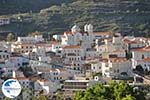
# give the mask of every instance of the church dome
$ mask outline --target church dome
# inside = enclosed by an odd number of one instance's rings
[[[72,30],[72,33],[80,32],[80,30],[79,26],[75,25],[74,25],[71,30]]]
[[[93,26],[94,25],[90,24],[88,26],[88,33],[93,33]]]
[[[93,30],[93,25],[91,24],[88,25],[88,30]]]
[[[88,32],[88,25],[87,23],[84,27],[84,31],[87,32]]]

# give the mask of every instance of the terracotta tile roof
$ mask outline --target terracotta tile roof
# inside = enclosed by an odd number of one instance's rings
[[[149,41],[150,41],[150,38],[145,38]]]
[[[108,62],[108,59],[100,59],[100,62]]]
[[[125,58],[119,57],[115,58],[108,59],[111,61],[109,62],[115,62],[113,63],[118,62],[124,62],[129,61]]]
[[[13,79],[22,80],[29,80],[29,78],[23,77],[17,77]]]
[[[64,34],[72,34],[72,32],[70,31],[65,31]]]
[[[72,46],[68,46],[62,47],[65,49],[79,49],[81,47],[77,45],[70,45]]]
[[[115,50],[117,51],[113,51],[113,53],[121,52],[125,52],[125,50]]]
[[[64,64],[64,66],[71,66],[71,64]]]
[[[132,51],[141,52],[150,52],[150,46],[146,47],[138,49],[132,49]]]
[[[150,58],[146,58],[142,60],[138,60],[138,62],[150,62]]]
[[[135,39],[131,40],[127,39],[124,39],[123,41],[128,44],[136,44],[141,43],[143,42],[139,40],[141,39]]]
[[[61,42],[57,41],[52,41],[49,43],[53,44],[57,44]]]
[[[95,61],[91,61],[93,62],[90,62],[90,64],[97,64],[99,62]]]
[[[107,35],[111,35],[113,33],[109,32],[94,32],[94,34],[100,34]]]
[[[105,38],[107,39],[103,39],[109,41],[110,42],[113,40],[110,38]]]

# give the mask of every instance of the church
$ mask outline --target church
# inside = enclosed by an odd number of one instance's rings
[[[84,49],[91,48],[92,44],[93,46],[94,40],[93,27],[94,26],[90,24],[86,24],[84,27],[84,31],[82,32],[80,28],[78,27],[80,26],[74,25],[71,30],[72,31],[68,31],[64,32],[64,35],[62,36],[62,40],[61,44],[64,46],[69,45],[79,45],[83,48],[84,46]]]

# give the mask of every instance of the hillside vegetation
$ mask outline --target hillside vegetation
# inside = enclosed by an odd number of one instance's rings
[[[93,24],[94,26],[94,30],[97,31],[105,31],[120,32],[124,34],[139,36],[150,36],[150,1],[148,0],[73,0],[73,2],[68,2],[65,0],[61,0],[63,1],[59,4],[52,5],[35,13],[28,11],[26,13],[14,14],[6,15],[11,18],[11,24],[9,25],[2,26],[0,27],[0,31],[10,31],[18,33],[18,35],[23,35],[27,34],[31,32],[38,31],[51,34],[54,33],[62,33],[70,28],[73,24],[78,24],[82,29],[84,24],[89,23]],[[39,1],[41,0],[36,0]]]
[[[40,11],[40,10],[51,6],[52,5],[61,5],[59,4],[66,2],[64,3],[68,3],[72,1],[70,0],[64,0],[66,1],[62,0],[0,0],[0,15],[11,14],[21,13],[30,12],[36,12]]]

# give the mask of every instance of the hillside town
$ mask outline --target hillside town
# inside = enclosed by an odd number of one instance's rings
[[[94,26],[91,24],[86,24],[81,29],[78,25],[74,25],[70,30],[66,31],[61,35],[53,35],[51,41],[45,41],[42,35],[29,36],[23,37],[18,37],[16,41],[11,42],[7,41],[1,41],[0,44],[0,84],[2,84],[6,79],[11,78],[17,79],[20,83],[22,87],[23,91],[15,100],[32,100],[33,97],[37,97],[42,94],[54,100],[58,93],[58,91],[62,91],[64,97],[72,100],[74,97],[76,91],[83,91],[97,83],[101,83],[106,85],[115,80],[118,82],[122,80],[126,81],[129,84],[135,86],[141,86],[145,85],[150,84],[150,38],[129,36],[124,36],[120,33],[106,32],[98,32],[94,31]],[[0,90],[0,99],[3,100],[5,97]],[[2,23],[3,19],[0,24],[6,24],[10,22]],[[9,20],[3,20],[8,22]]]

